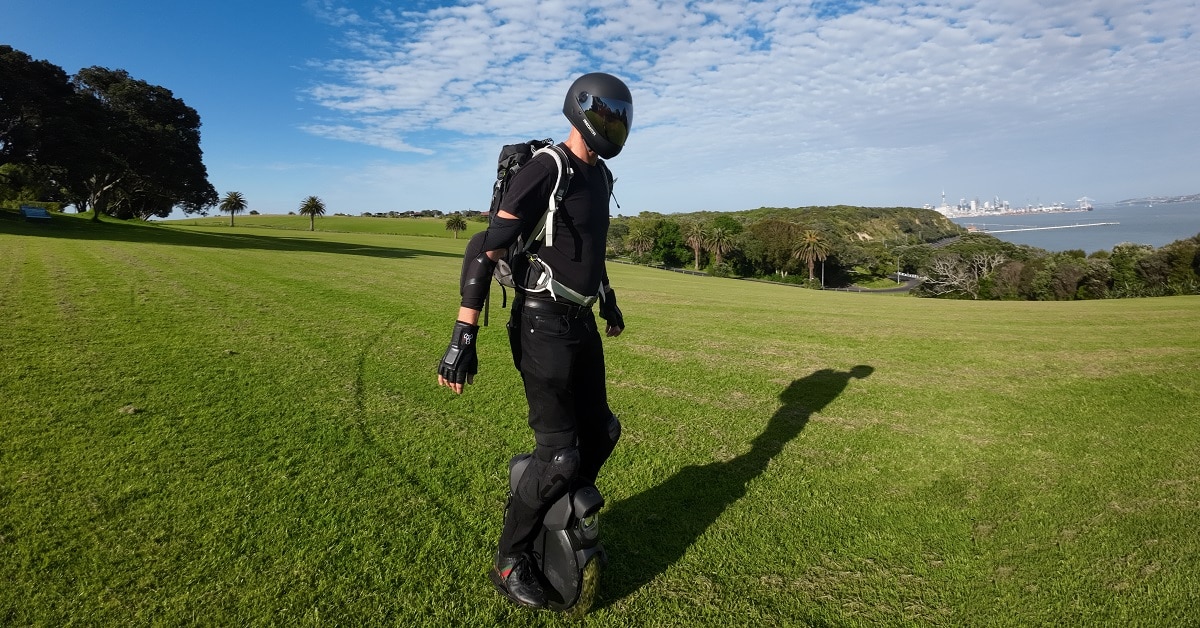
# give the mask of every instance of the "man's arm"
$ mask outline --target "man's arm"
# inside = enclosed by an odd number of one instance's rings
[[[625,324],[622,313],[617,304],[615,293],[609,284],[607,270],[605,269],[602,280],[602,291],[599,308],[601,317],[606,320],[606,335],[610,337],[615,337],[620,335],[623,331]]]
[[[489,225],[489,229],[473,238],[468,244],[464,260],[460,288],[462,299],[449,345],[438,367],[438,384],[449,388],[457,394],[461,394],[467,385],[472,383],[478,371],[476,344],[479,330],[478,321],[481,310],[488,293],[496,263],[506,252],[508,244],[515,240],[519,231],[519,220],[511,213],[500,210]]]
[[[460,306],[457,321],[472,325],[477,325],[480,314],[480,310],[477,310]]]

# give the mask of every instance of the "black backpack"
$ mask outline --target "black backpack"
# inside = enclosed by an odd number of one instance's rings
[[[502,199],[516,173],[539,153],[547,152],[554,158],[559,170],[558,181],[548,201],[547,208],[527,242],[523,236],[518,238],[499,261],[492,275],[501,286],[504,296],[502,307],[507,305],[507,288],[524,289],[529,271],[530,256],[529,251],[536,241],[553,242],[554,214],[561,205],[572,175],[569,158],[563,149],[548,138],[544,140],[535,140],[503,146],[498,159],[497,179],[494,185],[489,213],[493,216],[499,211]]]
[[[502,307],[507,307],[507,288],[530,292],[548,292],[576,303],[591,305],[595,298],[582,296],[554,280],[552,271],[529,251],[537,241],[552,244],[556,211],[560,208],[569,185],[572,173],[569,157],[563,149],[548,138],[503,146],[498,157],[496,180],[494,184],[489,212],[492,216],[498,211],[512,179],[521,168],[539,154],[545,152],[552,156],[559,169],[558,182],[548,200],[547,208],[527,241],[524,235],[516,240],[497,263],[493,276],[502,289]],[[605,165],[604,169],[611,192],[614,179]],[[484,305],[484,326],[488,321],[489,298]]]
[[[550,152],[559,167],[559,180],[549,201],[546,214],[528,241],[522,236],[510,246],[493,271],[493,276],[504,292],[503,308],[507,306],[507,288],[518,288],[518,276],[522,287],[528,270],[528,252],[534,242],[545,236],[545,225],[548,219],[553,230],[552,214],[561,203],[569,183],[571,174],[569,158],[562,149],[555,145],[551,139],[531,140],[521,143],[502,146],[497,162],[497,172],[488,214],[492,216],[499,211],[503,197],[516,173],[540,152]],[[467,245],[463,262],[464,266],[482,252],[486,231],[474,235]],[[484,300],[483,325],[488,325],[489,296]]]

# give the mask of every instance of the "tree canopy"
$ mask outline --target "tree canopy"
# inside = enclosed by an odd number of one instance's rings
[[[216,204],[219,196],[209,182],[200,147],[200,116],[167,89],[131,77],[126,71],[95,66],[83,69],[68,79],[64,71],[45,61],[37,61],[9,46],[0,46],[0,157],[6,163],[25,164],[28,173],[41,180],[51,198],[29,200],[58,201],[75,205],[78,209],[121,218],[165,217],[177,206],[187,213],[199,212]]]

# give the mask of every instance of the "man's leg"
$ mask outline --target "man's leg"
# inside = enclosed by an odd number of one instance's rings
[[[572,479],[578,474],[580,462],[580,451],[573,445],[576,438],[573,431],[551,435],[537,434],[539,443],[514,492],[509,501],[498,549],[498,556],[516,556],[530,551],[541,525],[542,519],[550,505],[566,492]]]
[[[535,579],[523,578],[532,548],[546,511],[552,503],[565,493],[579,469],[580,461],[570,389],[573,358],[576,344],[572,322],[562,317],[549,317],[533,314],[527,309],[521,319],[520,340],[520,369],[529,407],[529,425],[533,429],[537,444],[531,461],[509,501],[497,552],[496,566],[492,578],[497,587],[510,598],[525,606],[540,606],[545,604],[544,594]]]
[[[577,430],[581,455],[580,479],[594,485],[600,470],[613,451],[621,434],[621,425],[607,403],[604,357],[601,338],[593,323],[593,331],[581,342],[577,356],[573,379],[575,414],[578,418]]]
[[[579,465],[579,451],[573,444],[576,438],[573,432],[549,437],[539,434],[538,441],[571,442],[569,446],[539,444],[509,498],[497,551],[495,566],[491,577],[497,588],[510,599],[524,606],[538,608],[546,605],[545,595],[537,576],[538,570],[533,560],[531,551],[548,507],[566,492],[572,478],[577,474]]]
[[[595,485],[600,470],[615,448],[621,433],[621,425],[617,417],[605,408],[608,416],[606,420],[597,417],[587,423],[586,428],[581,425],[579,440],[580,444],[581,462],[578,478],[584,482]]]

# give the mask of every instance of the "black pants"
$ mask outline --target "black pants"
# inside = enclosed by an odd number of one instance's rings
[[[525,298],[513,302],[512,315],[508,324],[514,360],[522,376],[529,409],[528,422],[535,435],[534,464],[549,462],[554,454],[570,448],[578,448],[578,471],[571,483],[594,483],[600,469],[611,453],[616,441],[610,435],[611,412],[606,395],[603,347],[596,320],[590,309],[547,306],[541,309],[526,306]],[[567,488],[551,492],[538,491],[542,496],[538,503],[531,504],[516,496],[510,498],[498,550],[500,555],[513,555],[530,550],[546,510]]]

